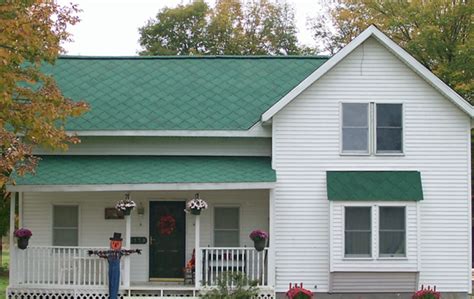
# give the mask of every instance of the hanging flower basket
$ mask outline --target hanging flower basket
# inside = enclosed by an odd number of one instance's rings
[[[194,215],[200,215],[202,210],[203,210],[208,208],[208,204],[202,199],[200,198],[198,193],[196,193],[194,198],[187,202],[186,205],[186,209],[185,211],[190,213]]]
[[[262,251],[265,249],[268,238],[268,234],[265,232],[261,230],[254,230],[249,236],[254,242],[254,246],[257,251]]]
[[[130,194],[128,193],[125,194],[125,199],[118,201],[115,206],[117,210],[121,212],[125,215],[127,215],[127,216],[131,214],[131,212],[136,206],[135,202],[130,199]]]
[[[23,228],[19,229],[14,232],[15,237],[17,237],[17,242],[18,248],[23,250],[27,248],[28,246],[29,240],[32,235],[32,233],[29,229]]]

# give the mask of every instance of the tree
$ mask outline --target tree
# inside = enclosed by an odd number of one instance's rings
[[[312,20],[312,27],[316,41],[320,44],[320,50],[334,53],[346,44],[371,24],[375,24],[383,31],[439,77],[467,99],[473,101],[474,78],[474,53],[473,24],[474,2],[465,0],[417,0],[411,1],[339,0],[334,4],[328,5],[325,11]]]
[[[51,76],[44,73],[40,70],[44,64],[53,64],[62,50],[60,42],[69,40],[70,36],[66,30],[68,25],[72,25],[79,21],[76,15],[78,11],[76,6],[59,6],[52,1],[44,0],[12,0],[1,3],[0,8],[0,148],[1,152],[0,161],[0,224],[0,236],[5,235],[8,229],[9,196],[5,190],[6,183],[13,182],[12,174],[21,175],[33,171],[39,160],[32,152],[34,145],[52,149],[66,149],[69,143],[75,143],[79,141],[75,136],[69,136],[63,128],[67,118],[79,115],[88,109],[84,102],[75,102],[64,97]]]
[[[286,55],[299,53],[297,42],[295,20],[293,8],[285,2],[274,3],[267,0],[255,0],[251,2],[246,2],[242,0],[217,0],[216,5],[212,10],[203,0],[197,0],[187,5],[181,5],[175,8],[165,8],[158,13],[155,20],[151,20],[143,27],[139,29],[140,35],[140,43],[144,50],[139,55],[186,55],[191,54],[214,55]]]

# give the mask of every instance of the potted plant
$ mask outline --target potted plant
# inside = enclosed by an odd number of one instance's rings
[[[313,292],[307,289],[303,288],[303,283],[300,283],[300,285],[296,284],[293,287],[291,283],[289,289],[286,294],[289,299],[309,299],[313,298]]]
[[[265,232],[261,230],[254,230],[249,236],[254,242],[254,246],[257,251],[263,251],[266,245],[268,237],[268,234]]]
[[[186,212],[189,212],[194,215],[200,215],[201,211],[208,208],[208,204],[202,199],[199,197],[199,193],[196,193],[194,198],[187,202],[186,207]]]
[[[28,229],[24,228],[20,228],[14,232],[15,237],[17,237],[17,242],[18,248],[22,249],[23,250],[27,248],[28,246],[29,239],[32,235],[32,232]]]
[[[115,206],[117,210],[123,212],[124,215],[130,215],[132,210],[136,207],[136,206],[135,202],[130,199],[130,194],[128,193],[125,194],[125,199],[118,201]]]
[[[421,289],[417,291],[416,291],[412,297],[414,299],[439,299],[442,297],[441,296],[440,292],[437,292],[436,289],[436,285],[432,290],[430,286],[429,286],[425,289],[423,285],[422,285]]]

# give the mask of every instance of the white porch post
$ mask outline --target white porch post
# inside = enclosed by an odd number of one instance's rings
[[[195,287],[198,288],[200,287],[201,281],[202,262],[201,258],[200,241],[200,215],[195,215]]]
[[[14,267],[17,261],[16,260],[16,248],[14,240],[15,222],[15,213],[16,197],[16,193],[12,192],[10,196],[10,233],[9,237],[10,255],[9,276],[10,280],[9,284],[14,286],[15,282],[15,267]]]
[[[275,275],[276,277],[275,268],[275,232],[274,212],[275,198],[275,193],[274,189],[270,189],[269,192],[269,239],[268,262],[268,286],[275,288]]]
[[[126,221],[125,240],[125,249],[131,249],[131,217],[131,212],[129,216],[125,216]],[[129,256],[125,258],[124,263],[124,287],[129,289],[130,285],[130,273],[131,269],[130,264],[130,260],[131,256]]]

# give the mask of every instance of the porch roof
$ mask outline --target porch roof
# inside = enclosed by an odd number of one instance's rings
[[[271,187],[276,180],[276,173],[271,167],[271,157],[236,157],[214,156],[84,156],[46,155],[41,156],[41,160],[36,170],[36,174],[16,178],[16,185],[7,187],[12,191],[93,191],[136,190],[182,190],[225,189],[266,189]]]

